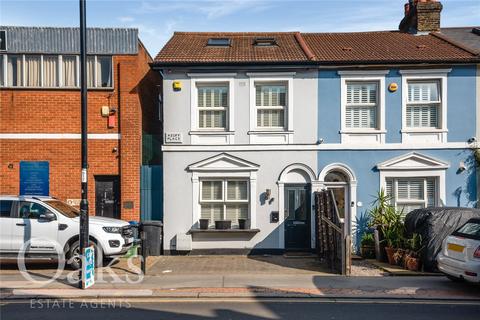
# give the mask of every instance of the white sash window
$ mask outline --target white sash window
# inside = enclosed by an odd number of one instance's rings
[[[229,101],[228,84],[222,84],[197,84],[197,91],[198,125],[199,129],[227,129],[227,116]]]
[[[345,127],[351,129],[377,129],[378,89],[378,84],[374,82],[347,82],[346,112],[345,119]]]
[[[386,192],[391,198],[393,205],[400,210],[403,210],[403,213],[406,214],[415,209],[428,207],[436,205],[436,199],[438,198],[435,178],[390,178],[386,180]]]
[[[441,103],[440,86],[440,82],[436,80],[428,81],[412,81],[408,80],[408,93],[406,111],[406,126],[409,128],[439,128],[439,120]]]
[[[285,116],[287,105],[287,84],[260,84],[256,83],[255,86],[256,93],[255,94],[256,108],[257,110],[256,115],[257,119],[256,123],[258,128],[264,128],[285,129]]]
[[[209,225],[213,226],[216,220],[230,220],[233,227],[238,227],[238,219],[248,219],[249,214],[249,191],[248,180],[224,179],[220,179],[216,180],[202,180],[200,184],[200,204],[201,208],[200,217],[202,219],[209,219]]]

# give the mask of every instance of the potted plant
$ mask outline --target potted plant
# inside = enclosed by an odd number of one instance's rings
[[[239,229],[246,229],[246,223],[247,219],[243,219],[239,218],[238,221]]]
[[[360,249],[362,258],[371,259],[375,258],[375,243],[374,234],[372,233],[364,233],[361,240],[361,245]]]
[[[389,265],[395,265],[394,255],[395,251],[395,247],[394,246],[396,239],[397,234],[394,228],[383,228],[383,231],[385,238],[384,240],[386,244],[385,247],[385,251]]]
[[[391,196],[387,195],[383,188],[377,194],[372,204],[373,208],[369,210],[368,214],[369,216],[369,226],[374,229],[375,253],[377,260],[383,262],[387,260],[384,249],[386,244],[385,237],[383,232],[383,228],[387,226],[388,222],[386,219],[389,212],[396,210],[391,204]]]
[[[421,263],[419,253],[422,248],[421,241],[422,243],[421,235],[414,233],[412,238],[408,240],[409,251],[406,255],[405,260],[405,268],[412,271],[419,271]]]
[[[199,225],[200,229],[204,230],[208,229],[209,223],[209,219],[199,219]]]
[[[215,223],[215,229],[226,230],[231,228],[231,220],[216,220]]]

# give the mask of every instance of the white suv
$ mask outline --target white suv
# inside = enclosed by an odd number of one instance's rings
[[[79,252],[79,211],[65,203],[54,198],[48,197],[24,196],[0,196],[0,257],[17,256],[23,249],[26,258],[58,258],[58,253],[64,254],[69,264],[76,269],[80,267]],[[89,234],[91,242],[96,246],[96,266],[102,266],[104,257],[125,254],[134,242],[132,227],[125,221],[110,218],[89,216]]]

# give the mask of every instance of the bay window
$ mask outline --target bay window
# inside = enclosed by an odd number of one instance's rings
[[[374,82],[347,82],[346,112],[345,121],[345,127],[351,129],[377,129],[378,99],[378,83]]]
[[[287,105],[287,84],[281,83],[255,83],[255,97],[256,115],[257,119],[256,123],[258,128],[281,129],[285,129],[285,116]]]
[[[216,129],[227,130],[227,115],[229,104],[228,84],[222,83],[214,83],[210,84],[204,83],[197,83],[197,90],[198,126],[199,129]]]
[[[431,206],[435,206],[438,198],[436,185],[437,183],[435,177],[430,177],[426,178],[388,178],[386,181],[386,194],[391,197],[392,204],[398,209],[403,211],[404,215],[415,209],[428,207]]]
[[[238,227],[238,219],[248,219],[249,214],[249,191],[248,180],[230,179],[218,179],[214,180],[202,180],[200,184],[200,204],[201,208],[200,213],[200,219],[209,219],[209,225],[214,225],[216,220],[230,220],[233,227]]]
[[[440,106],[441,108],[440,83],[438,80],[424,80],[420,81],[414,80],[408,80],[408,93],[406,111],[406,126],[409,128],[439,128],[439,117],[441,113]]]

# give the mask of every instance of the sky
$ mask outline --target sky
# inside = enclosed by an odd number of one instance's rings
[[[138,28],[140,38],[147,48],[151,55],[155,56],[172,35],[174,31],[291,31],[314,32],[344,32],[386,30],[396,30],[403,15],[403,6],[407,0],[334,0],[201,0],[192,1],[184,0],[87,0],[87,27],[129,27]],[[61,26],[74,27],[79,25],[79,0],[0,0],[0,25],[45,26]],[[442,0],[443,8],[441,22],[442,27],[480,25],[480,0]]]

